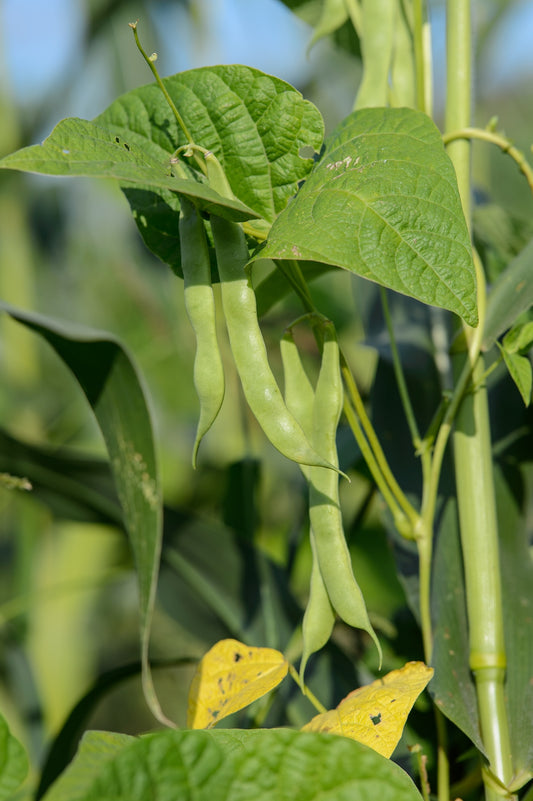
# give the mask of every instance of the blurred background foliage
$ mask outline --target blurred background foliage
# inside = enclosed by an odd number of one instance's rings
[[[155,676],[165,709],[183,726],[191,663],[219,638],[232,635],[253,643],[283,648],[299,658],[298,626],[305,603],[309,573],[305,490],[298,470],[272,450],[246,411],[228,358],[228,393],[220,418],[201,446],[198,471],[193,472],[190,458],[198,408],[192,383],[193,338],[184,309],[181,283],[143,247],[124,198],[114,184],[77,179],[67,181],[5,173],[0,176],[0,297],[15,305],[113,332],[129,347],[140,367],[151,396],[167,511],[158,607],[153,636],[153,657],[164,664]],[[0,490],[0,705],[39,769],[75,704],[92,690],[87,702],[75,711],[63,741],[63,761],[84,726],[136,733],[154,726],[140,693],[135,579],[99,434],[80,390],[52,352],[32,334],[5,318],[0,319],[0,471],[32,476],[33,492]],[[242,62],[280,75],[319,106],[329,131],[351,108],[361,70],[356,41],[342,32],[332,41],[320,40],[306,58],[317,2],[286,0],[301,16],[297,19],[278,0],[127,0],[83,0],[48,3],[6,0],[0,6],[0,156],[43,139],[62,116],[94,117],[118,95],[151,80],[126,25],[138,16],[146,49],[158,51],[161,74],[221,62]],[[341,430],[340,456],[353,481],[343,486],[345,523],[356,572],[384,645],[386,669],[421,656],[409,570],[413,555],[396,541],[350,434]],[[319,307],[335,320],[393,466],[402,466],[401,484],[415,495],[419,488],[418,467],[398,405],[388,351],[372,287],[347,274],[329,273],[312,285]],[[526,2],[476,2],[478,46],[476,123],[483,127],[495,113],[516,145],[528,151],[532,136],[532,60],[519,62],[508,37],[521,37]],[[474,147],[474,179],[477,193],[476,238],[492,279],[533,234],[529,190],[514,166],[497,151],[481,144]],[[427,425],[440,393],[430,332],[431,313],[409,300],[393,299],[401,349],[420,419]],[[332,642],[311,664],[310,684],[325,704],[333,704],[376,668],[375,656],[366,639],[339,625]],[[260,702],[236,720],[239,725],[302,724],[313,713],[310,705],[287,686],[265,705]],[[285,326],[301,313],[296,300],[276,305],[263,320],[274,368],[279,371],[278,342]],[[435,44],[436,122],[443,107],[443,3],[432,3]],[[497,430],[502,442],[530,420],[500,371],[493,384],[503,388],[505,415],[514,424]],[[421,701],[398,757],[407,760],[406,743],[426,740],[431,722]],[[299,341],[311,372],[317,362],[311,338],[302,328]],[[403,577],[397,578],[393,549]]]

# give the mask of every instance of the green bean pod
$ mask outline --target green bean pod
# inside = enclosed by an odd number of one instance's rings
[[[314,535],[311,529],[310,536],[313,556],[312,561],[309,596],[302,624],[303,646],[302,657],[299,670],[300,678],[303,682],[305,670],[309,657],[323,647],[329,641],[335,622],[335,613],[330,601],[319,566]]]
[[[218,344],[216,329],[215,302],[211,282],[211,268],[204,224],[196,207],[186,197],[181,197],[179,227],[182,269],[184,277],[185,304],[188,316],[195,334],[197,347],[194,365],[194,382],[200,405],[200,413],[192,455],[193,466],[196,467],[198,448],[203,437],[216,419],[224,398],[225,386],[223,366]]]
[[[329,639],[335,622],[335,616],[323,580],[318,563],[313,533],[311,529],[310,538],[312,550],[312,566],[308,601],[302,623],[303,647],[299,678],[303,681],[305,670],[309,657],[323,647]],[[286,405],[301,425],[307,436],[312,438],[313,424],[313,411],[315,396],[315,391],[304,368],[291,331],[287,331],[281,340],[280,347],[283,367]],[[303,473],[308,480],[310,468],[304,465],[299,465]]]
[[[274,447],[289,459],[300,464],[319,465],[323,468],[336,469],[313,448],[296,419],[287,408],[269,364],[265,345],[258,322],[255,295],[244,270],[249,258],[244,233],[239,225],[213,215],[211,221],[221,285],[221,295],[231,349],[247,402],[264,432]]]
[[[369,619],[364,599],[353,573],[351,559],[344,534],[339,497],[339,479],[337,473],[313,466],[310,470],[310,521],[315,543],[318,564],[330,602],[340,618],[351,626],[367,631],[374,641],[381,659],[381,647]],[[324,343],[322,361],[316,388],[313,418],[313,429],[314,443],[332,464],[337,465],[336,432],[343,405],[343,389],[339,363],[339,349],[333,324],[329,323],[324,326]]]

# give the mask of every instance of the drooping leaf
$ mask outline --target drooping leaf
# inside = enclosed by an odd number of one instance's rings
[[[2,715],[0,715],[0,801],[8,801],[19,787],[25,778],[28,770],[28,760],[24,749],[18,740],[12,735],[6,722]]]
[[[507,656],[506,693],[513,766],[516,777],[533,775],[533,651],[531,644],[533,640],[533,563],[531,556],[529,539],[527,495],[521,497],[517,490],[523,480],[513,471],[509,480],[501,466],[495,465],[495,482],[500,540],[504,631]]]
[[[487,350],[493,345],[497,338],[513,325],[519,316],[533,305],[533,282],[531,278],[533,267],[533,239],[528,244],[498,277],[491,290],[488,297],[483,346]]]
[[[446,500],[441,517],[434,558],[432,597],[432,616],[435,622],[432,662],[436,674],[428,690],[442,713],[467,735],[481,753],[485,753],[481,737],[475,687],[468,659],[469,647],[468,628],[462,557],[458,526],[456,499],[451,497]]]
[[[243,220],[257,217],[255,213],[241,202],[220,196],[205,183],[173,177],[170,173],[169,154],[162,151],[158,153],[150,152],[126,133],[124,136],[95,123],[76,118],[70,118],[60,121],[42,144],[26,147],[0,160],[0,168],[61,176],[88,176],[114,179],[133,187],[182,193],[195,200],[206,211],[212,211],[235,220]]]
[[[306,731],[318,731],[344,735],[366,745],[386,757],[390,757],[400,739],[409,713],[414,703],[433,675],[433,669],[420,662],[409,662],[403,668],[392,671],[383,677],[350,693],[335,709],[316,716],[302,729]]]
[[[326,141],[325,152],[294,200],[274,223],[265,247],[256,254],[255,259],[264,258],[322,262],[345,269],[428,304],[453,311],[471,325],[477,325],[476,282],[468,232],[462,209],[452,164],[444,150],[438,129],[426,115],[411,109],[365,109],[349,115]]]
[[[229,639],[217,642],[200,661],[190,687],[187,720],[187,725],[191,728],[210,728],[223,718],[243,708],[264,695],[278,685],[288,672],[288,664],[281,653],[273,649],[248,646],[235,640]]]
[[[533,345],[533,321],[522,323],[515,326],[507,333],[502,342],[503,348],[509,353],[523,353],[528,351]]]
[[[206,731],[161,731],[138,739],[97,732],[87,734],[76,759],[45,797],[45,801],[115,801],[126,798],[130,801],[168,801],[173,798],[183,801],[278,801],[318,801],[326,797],[330,801],[366,801],[370,798],[378,798],[382,801],[421,801],[421,797],[411,779],[399,766],[360,744],[345,738],[284,729],[270,730],[215,730]]]
[[[148,652],[151,621],[154,604],[162,534],[162,503],[152,430],[151,419],[141,378],[130,356],[121,343],[110,334],[82,328],[71,323],[61,323],[38,314],[22,311],[0,301],[0,308],[14,319],[38,333],[50,344],[72,372],[80,384],[93,410],[103,435],[110,458],[110,464],[124,515],[124,519],[136,563],[140,600],[141,657],[144,664],[143,684],[147,701],[155,715],[164,720],[152,684],[148,664]]]
[[[502,348],[503,359],[510,375],[518,389],[526,406],[529,406],[531,401],[532,383],[532,368],[531,363],[528,358],[517,353],[513,352],[509,352],[506,348]]]

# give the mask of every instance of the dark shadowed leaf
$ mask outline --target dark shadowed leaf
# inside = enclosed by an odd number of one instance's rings
[[[136,563],[140,598],[141,650],[146,669],[143,684],[147,700],[154,714],[162,716],[154,692],[148,667],[148,652],[150,628],[155,595],[162,535],[162,502],[153,439],[151,419],[141,378],[131,358],[120,342],[108,333],[95,331],[16,309],[2,302],[0,308],[17,321],[40,334],[50,344],[72,372],[80,384],[93,410],[103,435],[109,455],[111,469],[124,515],[125,526],[129,536]]]

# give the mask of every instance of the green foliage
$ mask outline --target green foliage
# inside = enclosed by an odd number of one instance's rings
[[[266,248],[258,255],[274,259],[312,260],[339,266],[424,302],[453,311],[471,325],[477,325],[475,274],[469,248],[469,241],[451,164],[443,149],[438,131],[426,115],[407,109],[370,109],[354,113],[345,119],[326,141],[322,157],[286,213],[280,216],[273,227]]]
[[[28,762],[26,754],[21,744],[10,732],[7,724],[4,718],[0,715],[0,799],[7,801],[19,787],[25,778],[28,770]]]
[[[195,441],[190,398],[193,340],[182,323],[181,282],[163,283],[155,260],[129,282],[116,305],[106,307],[109,282],[93,304],[121,338],[25,310],[30,300],[0,301],[0,310],[48,343],[61,359],[47,362],[40,380],[11,376],[14,401],[1,400],[7,423],[0,431],[0,464],[6,512],[2,530],[7,590],[0,611],[6,650],[5,685],[17,684],[20,711],[0,697],[0,704],[30,731],[26,742],[32,761],[52,736],[36,796],[51,801],[131,799],[349,799],[421,800],[408,773],[417,773],[425,800],[429,799],[425,763],[434,796],[478,801],[483,781],[488,801],[502,791],[517,794],[533,776],[531,495],[533,294],[531,224],[491,201],[475,207],[470,233],[460,193],[470,182],[429,115],[409,106],[429,107],[423,5],[397,0],[286,0],[286,5],[313,25],[310,46],[327,36],[364,62],[354,112],[326,128],[320,110],[286,82],[244,65],[197,68],[163,79],[173,109],[156,83],[124,93],[92,121],[65,118],[45,140],[0,159],[1,169],[110,179],[124,192],[143,241],[183,282],[198,349],[196,384],[203,416]],[[80,637],[94,637],[100,672],[56,734],[31,729],[33,706],[44,702],[31,643],[36,608],[46,604],[46,590],[32,583],[49,520],[100,522],[121,529],[133,552],[140,604],[141,662],[121,652],[115,613],[130,602],[126,593],[102,591],[92,630],[80,621]],[[225,720],[229,729],[162,731],[140,737],[89,730],[67,768],[84,727],[144,731],[153,723],[129,715],[129,701],[117,701],[102,725],[100,703],[141,672],[145,699],[158,720],[171,727],[185,718],[185,672],[215,641],[228,638],[279,650],[306,675],[302,693],[285,685]],[[380,674],[372,638],[388,671],[422,658],[435,670],[427,698],[417,703],[392,761],[344,737],[294,731],[309,722],[312,702],[321,712]],[[11,798],[25,777],[27,757],[0,717],[0,798]],[[35,281],[39,304],[56,310],[69,292],[69,273],[57,262],[55,239],[47,252],[60,278],[44,266]],[[69,408],[60,362],[75,376],[97,420],[96,438],[77,439],[86,422]],[[165,348],[179,358],[148,394],[138,365],[150,340],[152,359],[165,363]],[[76,268],[90,287],[98,275],[83,230],[76,232]],[[59,222],[50,225],[42,202],[35,231],[27,227],[23,240],[62,236]],[[454,424],[467,447],[455,467],[445,447]],[[42,407],[39,423],[16,413],[38,394]],[[280,453],[302,464],[301,474],[262,443],[257,422]],[[472,646],[501,625],[505,637],[481,652]],[[117,278],[132,255],[117,231]],[[151,635],[160,668],[155,691],[147,655]],[[279,387],[278,338],[285,327],[282,348],[285,393]],[[206,431],[194,475],[188,458]],[[159,462],[161,455],[169,498],[164,507]],[[10,193],[0,223],[12,228]],[[408,749],[414,744],[424,755],[416,770]],[[235,403],[237,377],[250,408]],[[6,326],[5,353],[19,353]],[[494,714],[486,696],[505,699]],[[452,759],[449,777],[441,756],[446,748]],[[157,452],[150,408],[157,410]],[[230,341],[219,334],[222,310]],[[514,149],[524,175],[532,171]],[[466,485],[480,488],[464,500]],[[471,235],[481,258],[473,261]]]
[[[410,779],[400,768],[364,746],[344,738],[279,729],[266,732],[233,730],[155,733],[138,739],[94,731],[85,736],[78,755],[70,767],[45,796],[45,801],[82,801],[127,798],[142,801],[149,796],[156,801],[178,797],[184,801],[201,801],[216,797],[222,801],[243,801],[252,795],[261,801],[292,799],[296,788],[301,801],[317,800],[326,792],[333,801],[349,798],[358,801],[376,793],[386,801],[416,801],[421,798]]]

